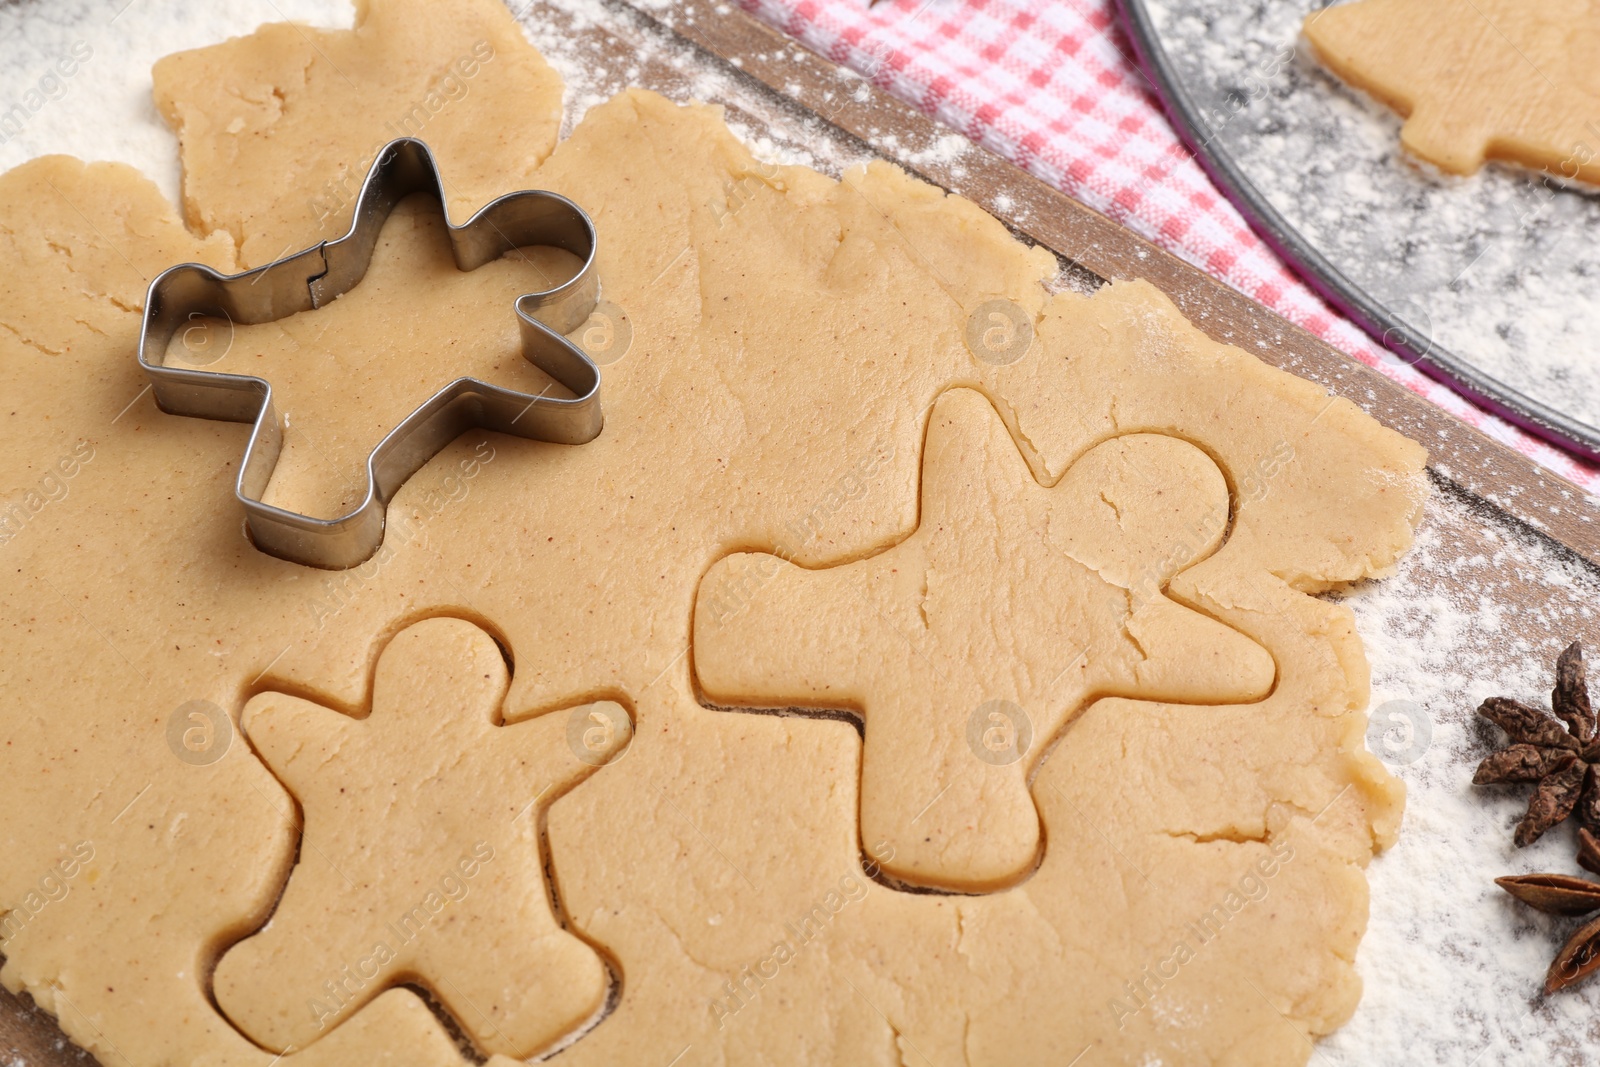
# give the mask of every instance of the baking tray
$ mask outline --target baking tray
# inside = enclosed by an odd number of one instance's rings
[[[532,39],[569,81],[568,121],[626,83],[723,104],[733,127],[768,157],[807,160],[827,172],[879,156],[982,205],[1021,237],[1058,253],[1063,284],[1089,289],[1112,279],[1143,277],[1161,288],[1206,332],[1340,394],[1430,449],[1433,492],[1415,550],[1394,576],[1341,594],[1354,610],[1373,665],[1374,702],[1382,707],[1368,741],[1407,783],[1411,797],[1400,843],[1371,864],[1372,920],[1357,962],[1368,988],[1353,1020],[1307,1053],[1319,1064],[1524,1062],[1580,1064],[1600,1037],[1600,985],[1547,1000],[1532,995],[1558,942],[1558,925],[1512,906],[1489,879],[1518,870],[1573,870],[1570,845],[1559,832],[1521,853],[1511,849],[1509,827],[1522,807],[1519,797],[1470,788],[1471,769],[1493,740],[1470,711],[1489,692],[1539,700],[1553,657],[1571,636],[1600,637],[1592,606],[1600,603],[1600,512],[1584,493],[1218,282],[982,149],[950,152],[950,133],[927,117],[737,10],[696,1],[647,10],[593,0],[543,0],[517,10]],[[33,1067],[90,1062],[66,1044],[50,1017],[0,993],[0,1057]],[[1388,727],[1398,716],[1411,731],[1399,744]],[[694,1067],[693,1053],[674,1067]]]
[[[1398,145],[1399,117],[1320,68],[1299,31],[1300,19],[1330,0],[1296,0],[1257,12],[1221,0],[1116,0],[1134,51],[1172,123],[1204,169],[1260,236],[1320,294],[1403,360],[1539,437],[1596,461],[1600,453],[1600,380],[1591,390],[1592,332],[1581,325],[1596,317],[1592,279],[1600,263],[1593,237],[1600,232],[1600,198],[1494,163],[1469,180],[1441,175],[1404,161]],[[1584,313],[1558,329],[1539,329],[1560,316],[1574,289],[1586,298]]]

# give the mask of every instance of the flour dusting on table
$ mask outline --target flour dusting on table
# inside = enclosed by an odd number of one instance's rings
[[[176,139],[157,114],[152,98],[151,67],[162,56],[252,32],[262,24],[292,20],[329,28],[349,28],[354,12],[348,0],[238,0],[224,4],[165,5],[144,0],[55,0],[0,5],[0,172],[38,156],[60,153],[91,161],[118,161],[134,165],[155,181],[168,198],[178,203],[179,171]]]
[[[1485,696],[1507,695],[1547,708],[1557,654],[1575,635],[1588,638],[1593,663],[1600,667],[1596,606],[1600,606],[1600,576],[1580,560],[1447,488],[1436,488],[1417,544],[1393,577],[1363,584],[1343,598],[1355,612],[1371,667],[1374,722],[1367,739],[1379,756],[1421,757],[1390,767],[1409,787],[1405,818],[1398,844],[1368,868],[1372,897],[1370,926],[1356,958],[1366,989],[1353,1021],[1319,1044],[1318,1064],[1579,1064],[1587,1061],[1577,1042],[1600,1037],[1600,985],[1581,985],[1551,998],[1538,996],[1546,968],[1576,922],[1547,916],[1519,904],[1492,883],[1496,876],[1541,871],[1576,874],[1574,827],[1564,823],[1524,850],[1512,845],[1512,829],[1526,807],[1529,786],[1472,786],[1475,765],[1501,743],[1499,731],[1474,713]],[[1424,717],[1410,736],[1384,713],[1391,700],[1419,705]],[[1535,614],[1516,606],[1525,589],[1552,590],[1550,601]],[[1438,577],[1447,573],[1471,593],[1442,594]]]

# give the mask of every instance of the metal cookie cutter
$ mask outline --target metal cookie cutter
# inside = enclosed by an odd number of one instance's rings
[[[404,137],[385,146],[365,179],[348,233],[266,266],[228,276],[196,263],[174,266],[157,277],[148,290],[138,354],[160,409],[171,414],[254,424],[235,486],[253,542],[260,550],[291,562],[342,570],[366,561],[382,544],[387,503],[403,483],[456,436],[474,427],[555,443],[582,444],[594,439],[602,429],[599,368],[565,335],[586,321],[598,300],[595,227],[586,213],[570,200],[548,191],[519,191],[494,200],[461,226],[449,225],[442,178],[429,149],[420,141]],[[268,505],[261,501],[282,448],[282,425],[274,409],[270,384],[262,378],[165,365],[166,352],[177,331],[202,316],[255,325],[324,306],[363,279],[384,222],[401,200],[417,192],[435,196],[446,221],[456,266],[470,272],[517,247],[538,245],[564,248],[584,261],[576,276],[559,286],[523,295],[515,302],[524,356],[573,394],[573,399],[525,394],[465,376],[447,383],[384,437],[368,456],[366,494],[358,507],[335,519],[320,519]]]

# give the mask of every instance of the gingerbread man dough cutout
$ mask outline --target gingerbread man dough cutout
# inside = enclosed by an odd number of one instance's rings
[[[241,722],[250,742],[301,805],[305,822],[299,858],[269,924],[222,955],[213,979],[217,1004],[244,1033],[279,1053],[306,1047],[393,984],[422,984],[481,1051],[526,1058],[571,1032],[600,1011],[610,986],[605,964],[591,947],[561,927],[553,912],[537,830],[542,808],[626,746],[632,722],[620,706],[604,702],[503,727],[498,719],[511,676],[497,643],[479,627],[455,618],[433,618],[410,626],[393,639],[377,660],[370,715],[359,720],[295,696],[266,692],[247,703]]]
[[[1229,517],[1229,494],[1222,472],[1202,450],[1174,438],[1142,433],[1113,438],[1085,453],[1052,489],[1038,485],[994,409],[979,393],[956,389],[940,399],[932,411],[924,455],[921,514],[917,530],[896,546],[865,559],[810,571],[768,554],[744,553],[719,561],[700,584],[694,626],[695,667],[703,691],[714,704],[773,708],[791,705],[855,711],[864,723],[860,810],[862,840],[893,846],[886,873],[907,884],[968,892],[990,891],[1030,873],[1039,855],[1041,826],[1027,785],[1042,753],[1072,716],[1097,697],[1118,696],[1198,704],[1246,703],[1266,697],[1276,676],[1272,657],[1251,639],[1163,595],[1168,578],[1217,550]]]
[[[1382,100],[1407,118],[1400,137],[1407,150],[1450,174],[1474,174],[1488,158],[1511,161],[1567,178],[1600,183],[1600,3],[1595,0],[1362,0],[1313,12],[1305,21],[1305,33],[1322,62],[1342,79]]]

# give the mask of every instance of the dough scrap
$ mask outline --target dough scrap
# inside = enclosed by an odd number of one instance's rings
[[[259,694],[246,705],[240,722],[256,753],[292,792],[305,815],[299,860],[267,927],[223,953],[213,979],[218,1006],[254,1041],[275,1052],[307,1047],[399,979],[422,983],[481,1049],[510,1056],[529,1057],[581,1025],[602,1007],[609,986],[603,961],[560,925],[551,911],[537,831],[543,810],[577,781],[626,746],[632,722],[618,705],[589,705],[503,729],[495,720],[511,676],[491,636],[463,619],[435,618],[414,624],[391,640],[377,662],[370,715],[358,721],[295,696]],[[593,719],[587,746],[569,746],[569,722]]]
[[[263,26],[254,35],[165,57],[154,68],[155,102],[180,139],[185,219],[201,235],[223,232],[233,237],[242,267],[256,267],[345,232],[366,174],[380,148],[397,136],[425,138],[445,175],[451,215],[458,222],[506,191],[520,189],[555,146],[560,126],[562,80],[526,42],[505,5],[471,4],[426,19],[423,4],[355,0],[355,25],[351,31],[331,31],[285,23]],[[216,86],[202,106],[187,90],[197,85]]]
[[[869,559],[811,572],[772,555],[734,555],[716,563],[699,589],[692,643],[698,680],[708,698],[718,704],[855,708],[865,722],[861,790],[861,838],[891,852],[882,869],[900,882],[966,892],[998,889],[1032,871],[1041,845],[1038,817],[1026,784],[1042,753],[1087,698],[1116,695],[1202,704],[1250,703],[1268,695],[1276,671],[1269,654],[1241,634],[1160,594],[1173,575],[1213,553],[1227,524],[1230,500],[1221,471],[1200,449],[1170,437],[1146,433],[1115,437],[1091,449],[1050,490],[1039,487],[986,399],[971,391],[954,391],[935,403],[923,455],[922,515],[912,537]]]
[[[1595,0],[1359,0],[1322,9],[1307,16],[1303,28],[1319,59],[1340,78],[1378,98],[1406,118],[1401,135],[1403,147],[1449,174],[1473,175],[1488,158],[1502,160],[1588,183],[1600,182],[1600,3]]]
[[[337,576],[260,555],[244,540],[230,494],[246,428],[161,414],[148,400],[133,355],[147,278],[185,259],[233,268],[230,241],[189,235],[151,185],[128,169],[41,159],[0,178],[0,663],[0,802],[16,815],[0,826],[0,906],[13,909],[74,843],[92,840],[96,858],[6,943],[1,979],[56,1011],[66,1033],[109,1063],[272,1064],[208,999],[210,964],[266,921],[295,861],[293,798],[239,737],[238,711],[260,692],[291,693],[358,717],[383,648],[414,621],[452,615],[494,633],[516,664],[502,708],[509,724],[608,699],[634,712],[629,751],[548,807],[548,865],[569,928],[617,966],[623,990],[614,1012],[557,1057],[573,1064],[806,1062],[1063,1063],[1093,1042],[1104,1061],[1297,1063],[1354,1009],[1361,987],[1352,962],[1366,920],[1364,865],[1398,830],[1401,788],[1364,749],[1366,662],[1348,610],[1313,594],[1383,572],[1407,549],[1421,508],[1423,451],[1340,399],[1204,335],[1147,283],[1112,284],[1090,297],[1044,290],[1057,265],[970,204],[877,163],[833,179],[755,160],[712,109],[632,91],[594,109],[533,174],[490,185],[546,187],[573,197],[596,218],[603,292],[633,323],[627,355],[605,367],[606,433],[581,449],[469,434],[418,473],[392,502],[388,552]],[[760,550],[811,568],[875,556],[915,533],[929,411],[957,385],[987,396],[1039,486],[1054,486],[1100,443],[1134,433],[1176,438],[1204,450],[1229,483],[1234,527],[1218,549],[1170,580],[1164,594],[1251,639],[1278,665],[1272,694],[1252,704],[1205,706],[1103,698],[1080,712],[1031,784],[1047,846],[1032,878],[974,898],[897,892],[867,878],[859,830],[861,738],[849,723],[708,711],[697,699],[690,639],[696,590],[720,558]],[[412,989],[391,989],[283,1063],[463,1063],[447,1032]],[[317,195],[320,178],[227,168],[197,155],[185,160],[213,218],[243,217],[252,203]],[[975,359],[963,340],[972,310],[1008,298],[1035,322],[1034,348],[1005,367]],[[330,157],[358,158],[381,133],[365,112],[326,106],[346,90],[320,81],[303,93]],[[372,11],[413,27],[500,17],[491,0],[373,1]],[[195,700],[221,709],[220,756],[202,764],[168,746],[169,722]],[[166,90],[190,115],[225,110],[237,86],[222,62]],[[311,366],[291,369],[293,344],[263,336],[258,355],[285,388],[319,400]],[[271,31],[220,46],[246,78],[295,41]],[[431,296],[422,272],[406,272],[380,302],[397,321]],[[394,376],[438,369],[392,328]],[[359,439],[366,413],[326,402],[326,431]],[[504,156],[474,141],[453,164],[499,175]],[[1213,935],[1180,964],[1174,947],[1206,916]],[[290,471],[276,491],[311,493],[310,473]],[[869,456],[883,456],[862,494],[848,491]],[[394,66],[359,71],[382,92]],[[557,118],[525,99],[521,119]]]

